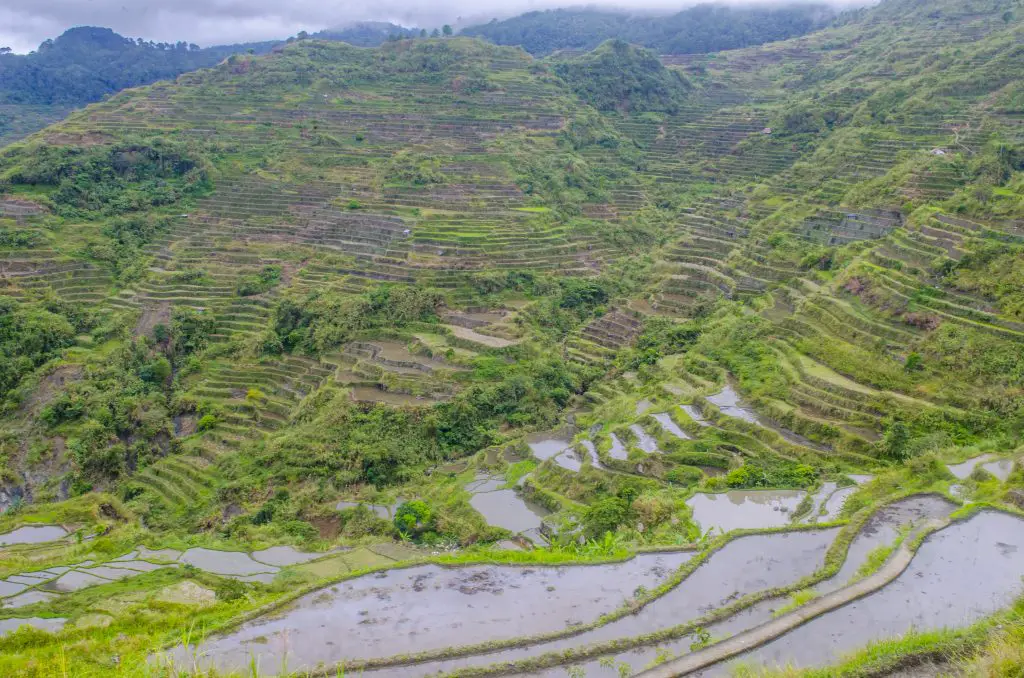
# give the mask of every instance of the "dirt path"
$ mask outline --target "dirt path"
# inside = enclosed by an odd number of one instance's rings
[[[665,663],[637,674],[634,678],[673,678],[704,669],[770,642],[814,618],[822,615],[876,591],[893,581],[907,568],[914,557],[914,553],[907,544],[914,540],[909,536],[884,566],[875,573],[853,584],[816,599],[798,609],[704,649]],[[922,526],[922,530],[934,530],[945,526],[949,522],[944,520],[930,520]]]

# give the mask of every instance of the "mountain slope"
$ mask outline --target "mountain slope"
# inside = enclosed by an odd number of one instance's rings
[[[693,499],[727,490],[809,490],[780,526],[818,521],[812,496],[847,485],[846,508],[832,515],[859,525],[878,507],[905,495],[938,492],[1009,511],[1024,487],[1017,461],[1024,422],[1024,315],[1018,281],[1024,246],[1024,118],[1021,111],[1022,24],[1016,2],[888,1],[817,33],[763,47],[653,61],[647,52],[612,43],[589,55],[535,60],[523,51],[466,38],[392,41],[374,50],[303,39],[265,57],[237,54],[214,68],[116,95],[4,150],[0,160],[3,284],[0,288],[3,502],[19,511],[61,511],[92,500],[116,503],[128,518],[100,543],[110,552],[183,543],[249,549],[288,543],[324,548],[402,537],[467,558],[577,559],[617,557],[641,546],[708,544]],[[147,614],[112,612],[117,624],[71,661],[100,672],[111,655],[140,668],[153,647],[176,633],[181,619],[140,598],[130,599]],[[471,548],[514,536],[472,503],[475,481],[512,487],[552,512],[543,531],[517,535],[556,548],[511,556]],[[523,642],[514,666],[492,666],[491,646],[448,648],[473,672],[531,671],[593,659],[569,644],[555,652]],[[296,588],[288,572],[268,587],[251,581],[194,616],[203,624],[233,619]],[[0,639],[0,672],[17,675],[56,657],[67,635],[31,643]],[[658,627],[601,646],[614,665],[653,638],[684,640],[693,628]],[[1002,455],[1008,474],[951,476],[946,466],[984,452]],[[88,589],[25,611],[80,616],[96,604]],[[150,593],[166,583],[153,573],[135,586]]]
[[[834,12],[826,5],[786,5],[770,8],[701,4],[668,16],[647,16],[589,9],[559,9],[530,12],[508,19],[464,28],[459,33],[469,37],[480,37],[501,45],[517,45],[534,55],[542,56],[561,50],[589,50],[612,38],[643,46],[660,53],[679,54],[714,52],[777,41],[808,33],[824,26],[833,18]]]

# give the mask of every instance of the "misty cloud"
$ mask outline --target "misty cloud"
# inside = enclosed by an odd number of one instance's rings
[[[125,36],[164,42],[189,41],[204,46],[261,40],[282,39],[303,30],[312,32],[353,22],[371,20],[390,21],[401,25],[433,28],[445,23],[461,26],[509,16],[532,10],[581,4],[555,0],[355,0],[325,1],[321,0],[3,0],[0,10],[0,46],[9,46],[17,52],[32,51],[43,40],[57,36],[70,27],[84,25],[109,27]],[[613,4],[619,8],[673,12],[698,3],[685,0],[616,0]]]

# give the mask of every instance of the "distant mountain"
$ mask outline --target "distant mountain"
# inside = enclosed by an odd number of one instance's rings
[[[711,52],[757,45],[803,35],[823,27],[835,17],[835,11],[825,4],[784,5],[768,7],[750,7],[701,4],[670,16],[631,15],[625,13],[583,9],[561,9],[531,12],[506,20],[468,27],[460,32],[464,35],[483,38],[502,45],[518,45],[534,55],[545,55],[562,49],[589,50],[609,39],[619,39],[646,47],[660,53],[678,54]]]
[[[26,55],[0,54],[0,104],[21,104],[63,106],[76,106],[97,101],[120,90],[175,77],[181,73],[212,66],[232,54],[245,53],[265,54],[285,40],[244,43],[203,48],[186,42],[160,43],[124,37],[108,28],[94,27],[77,27],[68,30],[57,38],[43,42],[36,51]],[[419,30],[384,22],[362,22],[341,28],[325,30],[315,34],[299,34],[304,37],[346,42],[356,46],[376,46],[393,37],[409,37],[419,34]]]
[[[354,46],[369,47],[377,46],[389,39],[414,37],[420,34],[420,29],[403,27],[389,22],[360,22],[343,27],[325,30],[309,35],[310,38],[345,42]]]
[[[105,96],[123,89],[175,77],[180,73],[214,65],[230,54],[241,51],[268,52],[275,42],[203,48],[185,42],[169,43],[155,43],[123,37],[108,28],[76,26],[57,38],[43,42],[36,51],[27,55],[8,54],[0,56],[0,103],[44,105],[79,105],[99,100]]]
[[[295,39],[234,44],[202,48],[186,42],[162,43],[124,37],[106,27],[74,27],[56,38],[44,41],[35,52],[25,55],[0,53],[0,146],[25,136],[64,117],[72,109],[98,101],[121,90],[176,77],[182,73],[213,66],[229,56],[242,53],[267,54],[276,46]],[[410,37],[420,31],[383,22],[363,22],[310,35],[303,33],[298,36],[345,42],[362,47],[376,46],[393,37]]]

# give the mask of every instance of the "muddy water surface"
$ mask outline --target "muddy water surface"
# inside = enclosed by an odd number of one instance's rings
[[[580,442],[590,460],[593,467],[598,469],[602,469],[604,468],[599,459],[596,447],[592,441],[588,440],[584,440]]]
[[[611,447],[608,454],[613,459],[620,460],[624,460],[628,459],[628,454],[626,446],[622,442],[614,433],[610,433]]]
[[[650,435],[638,424],[633,424],[628,427],[635,434],[637,441],[637,447],[648,454],[660,452],[655,439]]]
[[[814,588],[821,594],[842,588],[866,561],[869,553],[879,546],[891,543],[901,526],[920,522],[928,519],[948,516],[956,506],[936,496],[908,498],[881,510],[868,521],[851,543],[845,563],[836,575]],[[595,659],[578,664],[587,678],[619,678],[619,667],[625,665],[630,668],[630,675],[643,669],[661,654],[676,657],[687,655],[694,638],[688,636],[653,646],[641,647],[609,657]],[[771,620],[779,609],[790,602],[789,598],[776,598],[763,601],[719,622],[710,625],[705,629],[716,639],[724,639]],[[566,675],[567,666],[560,666],[538,672],[525,674],[534,678],[561,678]]]
[[[699,425],[707,427],[709,425],[708,421],[704,419],[698,408],[692,405],[680,405],[680,408],[692,419]]]
[[[416,678],[467,667],[482,666],[497,662],[521,660],[592,643],[633,637],[691,621],[746,594],[769,588],[790,584],[812,573],[823,565],[825,553],[839,530],[833,529],[743,537],[729,543],[711,557],[680,584],[636,613],[579,635],[517,649],[500,651],[469,657],[380,670],[363,673],[364,678]],[[566,675],[563,667],[555,675]]]
[[[912,628],[920,630],[965,626],[1006,606],[1024,590],[1021,579],[1024,573],[1024,520],[998,512],[985,512],[946,528],[926,540],[910,565],[897,579],[876,593],[811,621],[770,643],[739,658],[737,662],[770,666],[790,665],[803,667],[826,664],[835,661],[842,654],[864,646],[869,642],[903,634]],[[722,666],[709,673],[726,675],[731,666]]]
[[[518,533],[540,528],[544,517],[551,512],[538,505],[526,501],[512,489],[503,489],[475,494],[470,498],[470,503],[473,508],[483,515],[488,524],[503,528]]]
[[[67,620],[62,618],[43,618],[34,617],[30,618],[13,618],[0,620],[0,637],[16,630],[21,626],[27,625],[40,630],[55,632],[61,630],[65,624]]]
[[[0,546],[23,544],[34,544],[57,540],[67,536],[67,531],[63,528],[56,525],[33,525],[19,528],[5,534],[0,535]]]
[[[692,508],[695,519],[704,531],[713,528],[724,533],[735,529],[752,528],[777,527],[789,524],[791,514],[797,507],[805,494],[801,491],[789,490],[736,490],[718,494],[696,494],[686,502]]]
[[[207,663],[225,670],[244,670],[251,654],[259,657],[264,672],[281,666],[286,654],[288,667],[293,671],[348,659],[368,659],[563,630],[610,612],[632,597],[637,587],[654,588],[693,555],[687,552],[644,554],[624,563],[594,566],[544,567],[480,566],[449,569],[431,565],[389,571],[354,579],[302,597],[282,610],[244,625],[224,637],[207,642],[202,648]]]
[[[675,437],[686,440],[691,438],[688,434],[679,427],[671,418],[668,413],[658,413],[653,415],[663,429]]]
[[[527,444],[536,458],[542,461],[552,458],[557,465],[570,471],[578,472],[582,465],[582,461],[571,447],[571,440],[569,436],[565,436],[549,433],[535,436],[527,439]]]

